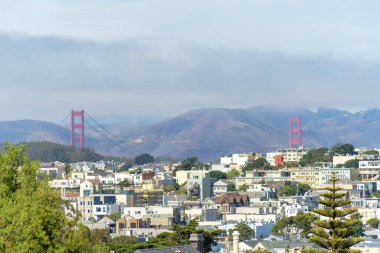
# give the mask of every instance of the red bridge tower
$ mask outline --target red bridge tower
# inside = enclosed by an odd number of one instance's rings
[[[301,139],[301,120],[298,116],[297,118],[290,118],[290,148],[298,148],[302,146]]]
[[[84,110],[78,111],[71,110],[71,145],[75,145],[79,144],[79,145],[82,149],[84,146]]]

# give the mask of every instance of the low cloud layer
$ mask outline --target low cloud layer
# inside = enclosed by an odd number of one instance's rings
[[[58,122],[72,109],[84,109],[95,115],[116,115],[145,117],[151,115],[171,116],[196,108],[209,107],[247,107],[257,105],[268,105],[280,107],[299,107],[316,108],[322,106],[353,110],[379,106],[376,95],[380,90],[380,67],[379,63],[351,60],[337,60],[324,56],[306,57],[283,55],[279,53],[263,53],[247,50],[240,51],[223,49],[217,50],[178,40],[165,40],[145,38],[105,44],[53,37],[33,37],[2,34],[0,38],[0,91],[2,95],[0,106],[8,110],[3,110],[1,120],[25,118],[48,120]]]

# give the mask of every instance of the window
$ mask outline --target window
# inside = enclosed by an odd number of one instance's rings
[[[90,190],[84,190],[83,192],[83,196],[87,197],[90,196]]]

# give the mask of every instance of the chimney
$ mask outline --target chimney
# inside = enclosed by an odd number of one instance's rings
[[[199,233],[197,234],[191,234],[189,240],[190,246],[195,249],[196,249],[200,252],[203,252],[204,244],[204,237],[203,233]]]
[[[233,240],[233,253],[239,253],[239,237],[240,233],[238,231],[234,231],[232,234]]]

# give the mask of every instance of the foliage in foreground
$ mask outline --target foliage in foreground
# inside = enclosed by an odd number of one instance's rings
[[[285,235],[289,237],[293,233],[302,235],[304,237],[308,234],[312,227],[311,228],[312,221],[313,223],[316,219],[317,221],[317,216],[311,213],[306,213],[298,212],[296,216],[286,217],[278,221],[272,228],[272,233],[275,235]]]
[[[72,217],[72,219],[67,219],[63,210],[62,206],[66,204],[61,198],[59,193],[53,191],[47,184],[47,182],[35,180],[38,167],[38,162],[30,161],[25,154],[25,145],[15,146],[7,144],[4,147],[4,153],[0,153],[0,248],[0,252],[89,252],[104,252],[101,246],[92,245],[90,241],[90,231],[84,226],[79,223],[79,217]]]
[[[200,229],[196,228],[198,222],[192,220],[188,226],[182,226],[177,224],[173,225],[171,229],[174,232],[164,232],[160,234],[146,242],[138,242],[137,237],[119,237],[111,239],[105,244],[112,250],[116,252],[131,253],[138,249],[161,248],[167,247],[187,245],[189,242],[190,234],[195,233],[203,233],[205,238],[205,250],[209,250],[214,241],[216,236],[220,235],[222,233],[226,231],[222,230],[215,230],[207,231]]]
[[[313,235],[308,239],[325,250],[323,251],[317,251],[309,249],[301,251],[304,253],[324,252],[337,253],[350,253],[359,252],[361,251],[352,250],[351,247],[365,239],[356,236],[356,229],[358,224],[360,224],[360,220],[353,218],[352,214],[356,212],[356,208],[345,208],[352,202],[345,198],[345,192],[338,192],[343,189],[335,186],[338,180],[333,172],[333,176],[330,180],[333,185],[326,188],[327,192],[320,194],[324,198],[318,202],[326,208],[313,209],[313,212],[328,219],[320,219],[313,222],[314,228],[310,231]]]

